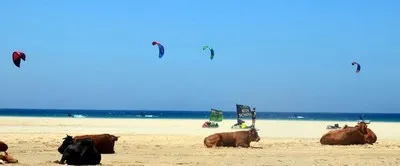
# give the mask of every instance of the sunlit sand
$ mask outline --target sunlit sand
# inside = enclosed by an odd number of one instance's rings
[[[237,131],[230,128],[236,121],[232,120],[225,120],[219,124],[219,128],[212,129],[200,128],[205,120],[185,120],[177,119],[173,120],[157,119],[103,119],[81,118],[35,118],[13,117],[2,117],[0,123],[2,127],[0,131],[1,139],[9,145],[9,153],[19,160],[19,165],[57,165],[52,162],[61,158],[57,150],[65,135],[92,134],[108,133],[121,136],[115,147],[116,154],[103,154],[101,164],[106,165],[294,165],[298,166],[325,165],[400,165],[400,129],[400,123],[394,123],[372,122],[368,127],[372,129],[378,137],[377,143],[373,145],[345,146],[322,146],[319,142],[319,138],[328,131],[325,126],[337,123],[341,126],[346,125],[354,126],[357,122],[311,121],[293,121],[257,120],[256,124],[262,141],[252,143],[253,148],[246,149],[242,148],[221,148],[209,149],[204,147],[203,138],[216,132]],[[251,119],[245,122],[250,123]]]

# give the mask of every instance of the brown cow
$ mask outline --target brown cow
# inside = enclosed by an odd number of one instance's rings
[[[5,143],[1,141],[0,142],[0,151],[4,152],[8,150],[8,145]]]
[[[320,143],[324,145],[342,145],[363,144],[372,144],[376,142],[377,138],[377,137],[373,131],[367,127],[367,124],[363,122],[359,122],[355,127],[344,126],[342,129],[338,130],[334,130],[330,131],[322,136],[320,140]]]
[[[6,163],[18,163],[18,160],[14,158],[6,152],[4,152],[0,154],[0,160]]]
[[[222,147],[242,147],[246,148],[250,147],[250,143],[253,141],[259,142],[260,138],[256,129],[253,128],[247,131],[226,132],[220,133],[216,133],[209,136],[204,139],[204,144],[207,148],[224,146]]]
[[[81,140],[85,138],[90,138],[94,141],[96,150],[100,153],[103,154],[110,154],[115,153],[114,149],[115,141],[117,141],[119,137],[120,136],[116,136],[108,134],[99,134],[97,135],[82,135],[73,137],[68,135],[64,139],[63,143],[62,144],[58,149],[59,153],[63,154],[64,150],[66,149],[68,145],[73,144],[77,140]]]

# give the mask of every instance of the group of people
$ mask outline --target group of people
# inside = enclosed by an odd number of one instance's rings
[[[256,116],[256,108],[252,108],[254,109],[250,110],[252,121],[252,126],[251,124],[250,128],[255,128]],[[244,121],[238,117],[237,120],[237,124],[233,125],[236,126],[240,126],[244,124]]]

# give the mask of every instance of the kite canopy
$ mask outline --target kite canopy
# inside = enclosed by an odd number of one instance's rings
[[[356,73],[359,73],[361,68],[359,64],[356,62],[352,62],[352,65],[356,65],[355,64],[357,65]]]
[[[155,41],[153,41],[152,43],[153,47],[154,45],[158,45],[159,51],[159,58],[162,58],[164,54],[164,47],[159,43]]]
[[[210,50],[210,59],[212,60],[214,57],[214,52],[213,48],[211,48],[208,46],[203,46],[203,50],[208,49]]]
[[[14,66],[20,67],[21,60],[21,58],[24,62],[26,57],[25,53],[18,51],[14,51],[12,55],[13,63],[16,65]]]

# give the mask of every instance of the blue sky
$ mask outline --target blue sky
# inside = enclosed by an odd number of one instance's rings
[[[106,1],[84,0],[57,1],[51,0],[15,0],[0,2],[0,79],[0,107],[8,108],[117,109],[207,110],[214,108],[234,111],[236,103],[256,106],[258,111],[398,112],[400,107],[400,64],[400,9],[400,2],[395,0],[380,1],[364,0],[347,1],[343,0],[331,1],[308,0],[302,1],[290,0],[268,1],[212,0],[196,1],[134,0]],[[11,54],[16,49],[24,51],[28,60],[22,63],[20,69],[12,65]],[[162,59],[158,59],[158,49],[150,44],[157,40],[165,46],[165,54]],[[210,61],[209,52],[201,50],[204,44],[215,48],[215,59]],[[351,63],[354,59],[362,65],[362,72],[357,75]]]

